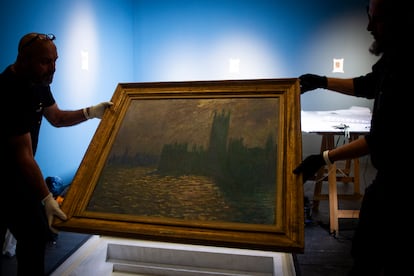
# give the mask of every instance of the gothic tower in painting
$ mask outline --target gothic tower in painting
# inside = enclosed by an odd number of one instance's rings
[[[226,112],[223,110],[220,115],[215,110],[212,125],[210,135],[209,144],[207,152],[207,158],[210,169],[216,170],[222,168],[223,162],[225,162],[227,153],[227,145],[229,132],[230,112]]]

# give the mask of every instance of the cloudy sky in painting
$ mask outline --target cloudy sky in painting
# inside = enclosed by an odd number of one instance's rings
[[[236,139],[243,138],[244,145],[248,147],[264,147],[269,134],[276,138],[279,121],[279,98],[220,98],[218,99],[147,99],[133,100],[126,113],[112,147],[112,154],[118,155],[127,152],[129,156],[138,153],[160,154],[163,144],[182,143],[188,143],[189,149],[194,145],[207,149],[215,111],[218,114],[230,112],[230,123],[229,138]]]

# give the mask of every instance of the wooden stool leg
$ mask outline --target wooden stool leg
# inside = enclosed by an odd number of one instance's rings
[[[336,171],[336,165],[335,163],[329,166],[328,167],[328,175],[329,195],[329,199],[330,231],[331,234],[337,235],[339,231],[338,232],[339,227],[338,218],[338,197],[337,192]]]

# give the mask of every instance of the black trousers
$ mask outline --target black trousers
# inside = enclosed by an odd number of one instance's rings
[[[351,254],[355,263],[348,276],[367,276],[376,275],[374,276],[414,275],[413,267],[411,258],[413,245],[409,227],[407,223],[412,213],[412,208],[410,208],[413,202],[412,195],[409,191],[412,185],[412,181],[409,176],[408,171],[389,168],[386,173],[379,172],[371,185],[366,187],[360,210],[358,224],[352,242]]]
[[[9,229],[17,241],[16,246],[17,272],[18,276],[45,276],[45,251],[47,242],[54,237],[48,226],[47,220],[44,208],[39,199],[28,191],[20,191],[16,194],[9,191],[1,193],[0,212],[0,217],[1,221],[0,226],[1,243],[3,246],[6,229]]]

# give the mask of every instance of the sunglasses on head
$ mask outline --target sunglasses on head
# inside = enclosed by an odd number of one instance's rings
[[[19,52],[26,48],[36,41],[39,40],[48,40],[52,41],[56,39],[55,35],[53,34],[38,34],[36,35],[25,43],[21,45],[20,46],[18,50],[19,50]]]

